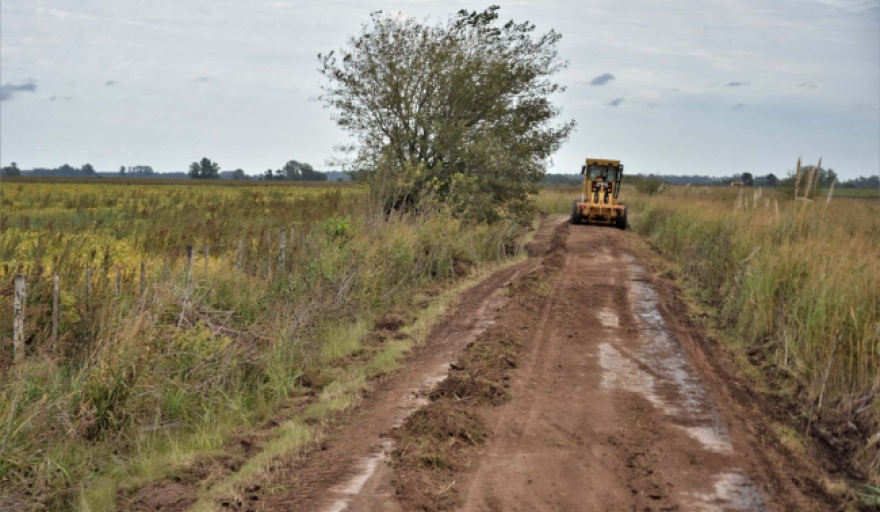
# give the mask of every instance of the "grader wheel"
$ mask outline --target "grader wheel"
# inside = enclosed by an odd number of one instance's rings
[[[578,200],[573,200],[571,215],[570,219],[570,223],[574,225],[580,224],[581,220],[580,212],[578,206]]]

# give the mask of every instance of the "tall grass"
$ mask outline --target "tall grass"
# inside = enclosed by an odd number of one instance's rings
[[[861,442],[853,454],[858,463],[872,472],[875,483],[880,473],[880,270],[880,202],[861,200],[833,200],[821,197],[811,203],[753,189],[717,189],[673,187],[654,197],[633,192],[628,195],[632,228],[649,238],[657,249],[678,264],[686,278],[719,313],[723,325],[743,343],[747,351],[761,359],[762,369],[774,375],[773,382],[789,382],[790,390],[803,405],[804,424],[814,424],[833,417],[856,424]]]
[[[3,365],[0,387],[0,481],[5,507],[13,509],[112,509],[118,488],[157,476],[193,454],[221,450],[235,429],[268,418],[290,394],[322,392],[337,386],[338,368],[363,349],[359,338],[386,311],[407,306],[422,287],[453,278],[456,260],[487,262],[506,258],[519,231],[514,224],[502,226],[465,225],[441,211],[423,215],[385,217],[376,214],[367,201],[333,191],[307,200],[266,186],[255,191],[235,188],[238,205],[217,200],[213,194],[193,187],[190,199],[163,203],[163,212],[152,208],[143,223],[133,222],[144,202],[166,201],[149,189],[130,206],[128,198],[88,188],[52,193],[83,207],[82,233],[114,231],[139,254],[162,266],[151,273],[146,294],[129,285],[117,296],[109,284],[95,291],[87,304],[75,291],[64,299],[64,336],[56,347],[49,344],[46,307],[50,297],[45,266],[13,250],[23,245],[7,241],[7,250],[30,269],[28,354],[23,364]],[[250,240],[252,258],[238,270],[231,255],[212,252],[205,267],[197,262],[189,282],[182,258],[160,258],[174,238],[156,239],[162,231],[179,233],[181,240]],[[4,188],[2,199],[15,207],[2,215],[23,237],[54,239],[53,226],[79,222],[76,218],[41,223],[39,230],[23,219],[49,216],[22,184]],[[272,261],[277,245],[261,246],[264,225],[282,229],[292,221],[277,216],[288,215],[297,221],[297,245],[290,247],[285,266],[263,267],[259,261]],[[11,352],[10,332],[3,326],[0,351]],[[0,307],[7,308],[10,299],[5,282]],[[194,208],[207,217],[187,217]],[[84,254],[72,245],[66,254]],[[77,268],[53,263],[56,269]]]

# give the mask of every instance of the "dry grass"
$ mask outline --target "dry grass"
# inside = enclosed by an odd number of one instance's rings
[[[129,489],[171,473],[198,454],[221,451],[239,428],[267,421],[288,396],[309,393],[328,397],[314,405],[329,410],[346,407],[360,387],[356,379],[343,381],[342,366],[355,363],[363,333],[389,310],[409,304],[425,285],[451,282],[456,261],[491,262],[504,259],[519,229],[512,225],[491,226],[465,225],[441,213],[387,219],[374,213],[363,194],[315,188],[303,192],[293,187],[132,186],[130,196],[123,186],[4,184],[2,189],[4,237],[0,255],[29,271],[28,352],[24,364],[11,365],[3,358],[0,388],[0,486],[6,502],[20,508],[103,510],[115,508],[118,488]],[[70,284],[83,264],[105,266],[102,252],[75,243],[77,233],[126,244],[137,257],[153,263],[144,295],[136,278],[124,282],[119,296],[106,277],[98,277],[87,301],[78,285],[62,296],[62,335],[56,348],[49,341],[50,268]],[[189,280],[183,259],[164,257],[170,249],[187,243],[211,245],[208,261],[197,259]],[[265,238],[294,223],[296,243],[289,244],[284,266],[278,262],[278,237]],[[0,353],[11,353],[9,316],[2,315]],[[0,308],[11,310],[8,276],[3,280]],[[237,245],[228,242],[241,239],[247,242],[241,266],[236,263]],[[378,372],[392,367],[394,353],[374,362]],[[291,422],[291,434],[278,443],[299,442],[300,432]],[[70,208],[55,208],[59,200]]]

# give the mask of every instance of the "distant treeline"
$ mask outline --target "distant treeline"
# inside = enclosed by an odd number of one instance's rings
[[[654,180],[676,185],[709,186],[730,186],[733,181],[747,185],[766,187],[786,186],[793,180],[792,173],[788,172],[782,179],[771,173],[764,176],[755,176],[750,173],[745,173],[738,175],[716,177],[712,176],[684,175],[634,174],[625,175],[624,179],[633,178],[648,180]],[[867,177],[860,177],[840,182],[835,170],[820,168],[819,187],[827,187],[836,181],[836,187],[862,189],[880,188],[880,174]],[[579,174],[551,174],[547,173],[543,181],[544,184],[561,185],[582,183],[583,176]],[[810,172],[814,167],[808,166],[801,169],[805,172]]]
[[[338,171],[317,171],[308,163],[290,160],[279,170],[269,169],[259,175],[249,175],[241,169],[222,171],[217,163],[204,158],[199,162],[193,162],[188,172],[155,172],[151,166],[145,165],[123,166],[116,172],[97,172],[92,165],[87,163],[79,168],[66,164],[56,168],[35,168],[22,171],[15,162],[2,168],[2,176],[113,178],[218,179],[293,181],[348,181],[352,178],[347,173]],[[627,178],[654,180],[676,185],[709,186],[728,186],[733,182],[740,182],[745,185],[767,187],[788,186],[793,179],[792,172],[788,171],[783,179],[771,173],[763,176],[755,176],[750,173],[722,177],[690,175],[628,174]],[[819,187],[827,187],[837,180],[836,187],[858,189],[880,189],[880,174],[840,181],[834,169],[820,168]],[[542,184],[555,185],[574,185],[582,183],[582,174],[553,174],[547,173]],[[809,173],[814,167],[806,166],[802,170]]]
[[[269,169],[263,174],[251,176],[241,169],[222,171],[216,162],[204,158],[199,162],[193,162],[187,172],[156,172],[151,166],[145,165],[121,166],[117,172],[97,172],[91,164],[86,163],[79,168],[66,164],[56,168],[46,168],[20,169],[16,161],[2,168],[1,176],[49,177],[114,178],[205,179],[273,180],[290,181],[350,181],[350,176],[344,172],[315,170],[310,164],[291,160],[278,170]]]

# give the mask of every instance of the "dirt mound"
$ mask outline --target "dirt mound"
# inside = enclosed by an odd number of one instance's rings
[[[475,267],[475,263],[471,260],[454,258],[452,263],[452,267],[453,273],[456,278],[462,278],[468,276],[473,268]]]
[[[390,331],[392,332],[397,331],[403,327],[407,323],[405,318],[401,315],[397,314],[387,314],[374,325],[374,330],[379,332],[384,331]]]
[[[159,511],[168,512],[187,511],[197,500],[197,488],[191,485],[179,483],[169,483],[161,482],[151,484],[140,489],[129,501],[124,509],[136,512]]]
[[[547,296],[550,291],[548,279],[562,264],[564,257],[555,258],[563,249],[568,226],[563,225],[555,229],[547,244],[554,252],[546,257],[543,265],[537,266],[514,282],[509,288],[510,300],[500,314],[497,323],[468,345],[458,362],[452,365],[447,379],[438,384],[429,395],[430,403],[410,416],[401,427],[392,432],[396,447],[390,455],[395,471],[395,489],[397,497],[407,509],[440,511],[449,510],[461,504],[460,489],[456,484],[461,472],[469,469],[490,434],[482,415],[483,408],[501,405],[512,398],[509,388],[510,373],[519,366],[518,362],[525,349],[521,334],[529,328],[529,317],[534,312],[534,298]]]

